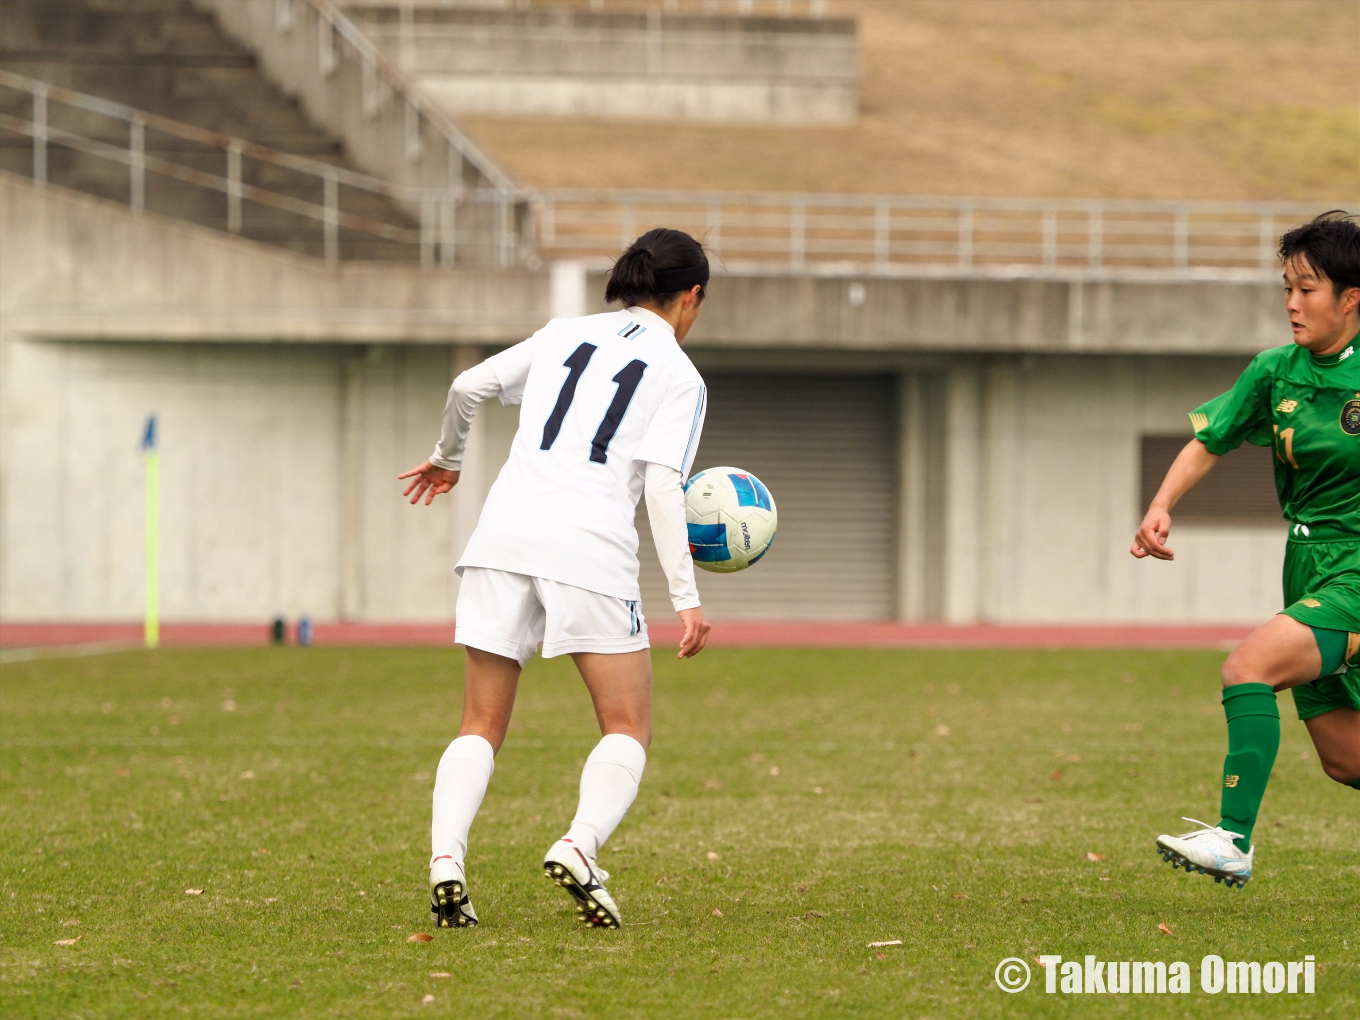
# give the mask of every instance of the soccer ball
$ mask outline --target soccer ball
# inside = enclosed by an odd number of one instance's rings
[[[696,566],[715,572],[735,572],[746,568],[761,558],[773,543],[777,526],[777,511],[769,490],[755,475],[734,467],[714,467],[695,474],[685,486],[686,512],[690,549]]]

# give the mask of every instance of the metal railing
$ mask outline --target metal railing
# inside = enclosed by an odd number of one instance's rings
[[[1287,202],[1265,203],[926,197],[871,195],[562,190],[546,190],[535,194],[537,250],[541,257],[596,260],[615,255],[644,230],[663,224],[701,237],[729,271],[855,271],[887,275],[926,272],[1039,275],[1073,271],[1133,275],[1146,272],[1235,273],[1273,272],[1279,232],[1332,207],[1335,203]]]
[[[575,7],[595,11],[658,11],[669,14],[695,14],[823,18],[827,13],[829,0],[344,0],[343,7],[369,7],[374,6],[407,7],[415,6],[494,10],[527,10]]]
[[[159,204],[161,210],[237,234],[307,250],[309,242],[331,264],[342,258],[396,258],[427,266],[453,264],[466,252],[490,248],[500,264],[571,258],[605,263],[650,227],[665,225],[702,237],[726,272],[856,272],[883,275],[944,274],[1040,276],[1073,272],[1136,276],[1147,272],[1262,276],[1275,271],[1277,237],[1282,230],[1343,202],[1250,203],[598,190],[508,191],[502,188],[424,187],[395,184],[326,161],[284,152],[0,69],[0,131],[30,140],[32,178],[39,187],[67,172],[88,183],[78,168],[55,166],[54,152],[73,153],[126,168],[126,200],[134,212],[157,207],[157,177],[183,189]],[[504,209],[524,205],[533,213],[524,238],[514,224],[488,232],[485,223],[504,224]]]
[[[0,131],[31,140],[31,178],[41,188],[53,178],[55,149],[126,167],[126,199],[133,212],[141,212],[157,199],[155,177],[220,195],[217,205],[204,205],[195,192],[166,193],[165,212],[276,243],[297,243],[311,231],[318,233],[319,253],[331,264],[342,258],[342,245],[361,256],[403,259],[426,265],[453,263],[462,250],[490,245],[500,252],[506,240],[459,226],[460,212],[471,203],[501,206],[516,197],[498,189],[425,188],[397,185],[326,161],[293,154],[202,128],[0,69],[0,99],[28,94],[28,117],[0,111]],[[273,213],[273,218],[251,213],[248,202]],[[71,170],[87,184],[92,177]]]
[[[407,155],[414,155],[419,146],[420,124],[425,121],[438,131],[457,154],[476,168],[493,187],[509,193],[517,190],[514,181],[466,135],[444,111],[428,103],[415,85],[382,54],[378,48],[333,0],[274,0],[274,21],[276,31],[289,31],[295,19],[294,3],[305,2],[319,15],[323,29],[318,35],[318,59],[324,74],[333,71],[338,61],[332,45],[337,37],[345,43],[359,60],[364,87],[363,105],[366,115],[375,115],[382,101],[382,91],[385,86],[402,101],[405,117]]]

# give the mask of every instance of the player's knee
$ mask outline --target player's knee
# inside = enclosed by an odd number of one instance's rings
[[[1242,683],[1251,682],[1256,679],[1255,672],[1250,668],[1248,656],[1240,648],[1233,651],[1225,661],[1221,669],[1221,679],[1223,687],[1231,687]]]
[[[1331,779],[1343,785],[1352,785],[1360,780],[1360,762],[1354,761],[1345,761],[1329,758],[1320,758],[1320,764],[1325,774]]]

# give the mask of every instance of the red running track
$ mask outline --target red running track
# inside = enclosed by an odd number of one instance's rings
[[[952,625],[932,624],[720,621],[714,624],[710,645],[722,647],[989,648],[1223,648],[1237,643],[1255,628],[1243,625],[1117,624]],[[102,644],[135,647],[143,643],[140,623],[0,623],[0,647],[52,647]],[[314,644],[336,646],[452,646],[454,634],[453,624],[388,623],[315,623]],[[160,630],[164,646],[260,646],[269,644],[269,624],[260,623],[165,623]],[[669,623],[650,626],[654,647],[676,646],[681,632],[678,625]],[[288,639],[294,640],[295,630],[290,626]]]

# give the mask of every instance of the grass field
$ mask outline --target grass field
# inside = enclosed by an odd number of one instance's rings
[[[0,665],[0,1017],[33,1017],[970,1017],[1033,1016],[1355,1017],[1359,1011],[1360,796],[1325,780],[1287,703],[1281,753],[1258,832],[1258,877],[1241,893],[1167,868],[1150,845],[1183,814],[1216,821],[1215,780],[1224,741],[1214,653],[712,650],[688,664],[657,654],[656,738],[639,802],[601,856],[627,923],[621,933],[584,930],[537,866],[571,815],[579,766],[596,739],[584,692],[565,660],[533,663],[525,675],[518,713],[473,835],[469,882],[483,925],[412,945],[407,936],[430,929],[424,889],[431,773],[457,722],[459,657],[446,651],[313,649],[131,653]],[[1027,991],[1005,996],[992,983],[998,961],[1048,952],[1113,960],[1288,959],[1318,956],[1316,995],[1205,995],[1170,997],[1044,995],[1041,970]]]

